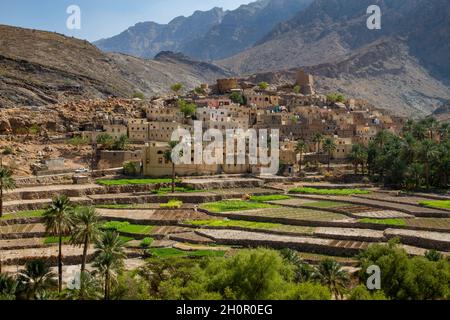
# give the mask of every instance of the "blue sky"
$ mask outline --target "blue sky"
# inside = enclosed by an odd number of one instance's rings
[[[225,9],[234,9],[243,4],[253,2],[253,0],[0,0],[0,24],[4,24],[43,30],[54,31],[79,38],[94,41],[98,39],[115,35],[119,33],[138,22],[153,21],[160,23],[166,23],[175,17],[181,15],[187,16],[198,10],[208,10],[214,7],[221,7]],[[69,15],[65,12],[70,5],[78,5],[81,10],[81,30],[69,30],[66,26],[66,21]]]

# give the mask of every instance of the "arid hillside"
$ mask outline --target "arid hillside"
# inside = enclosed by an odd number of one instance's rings
[[[223,77],[231,74],[225,70],[211,64],[194,61],[183,56],[167,53],[159,55],[156,60],[146,60],[118,54],[105,54],[88,42],[54,33],[0,25],[0,107],[29,106],[38,106],[73,100],[98,98],[117,97],[130,98],[137,90],[148,96],[169,91],[169,86],[176,82],[181,82],[191,89],[203,82],[214,82],[216,78]]]

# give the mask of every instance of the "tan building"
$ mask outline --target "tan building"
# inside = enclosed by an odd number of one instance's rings
[[[336,145],[336,148],[333,153],[332,156],[333,159],[338,159],[340,160],[348,158],[348,157],[352,150],[353,145],[352,140],[352,138],[335,138],[334,141]]]
[[[247,100],[247,105],[251,106],[255,106],[259,109],[265,109],[278,106],[280,105],[280,97],[276,95],[274,95],[263,93],[259,93],[255,92],[252,90],[246,90],[245,92],[244,90],[244,95]]]
[[[296,84],[300,86],[301,90],[301,94],[302,93],[306,95],[312,95],[315,93],[314,86],[314,80],[312,75],[310,74],[305,73],[302,69],[297,72],[296,79]]]
[[[127,126],[119,124],[111,124],[107,125],[104,125],[104,129],[106,133],[116,139],[118,139],[122,136],[124,135],[128,136],[128,130]]]
[[[219,93],[223,94],[231,92],[232,90],[239,89],[239,87],[237,79],[233,78],[230,78],[226,79],[218,79],[217,82],[217,88]]]
[[[141,164],[140,163],[142,158],[142,150],[130,151],[117,151],[101,150],[99,157],[99,161],[96,167],[101,170],[103,169],[118,168],[122,167],[124,163],[129,161]]]
[[[146,119],[130,119],[128,122],[128,136],[130,140],[131,141],[137,143],[142,143],[148,141],[149,124]]]
[[[192,133],[193,129],[193,126],[184,125],[174,122],[150,122],[148,128],[148,140],[153,141],[166,142],[170,142],[173,132],[178,129],[185,129]]]

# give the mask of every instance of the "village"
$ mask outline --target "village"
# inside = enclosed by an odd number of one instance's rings
[[[109,118],[100,111],[92,118],[97,120],[83,124],[81,131],[72,133],[90,141],[96,150],[94,169],[122,168],[125,162],[135,163],[138,172],[145,176],[162,177],[171,175],[171,165],[163,156],[175,130],[182,129],[194,132],[194,121],[200,121],[204,130],[211,129],[221,130],[225,136],[226,130],[269,129],[278,129],[280,133],[280,174],[293,177],[299,175],[299,154],[296,150],[297,141],[301,140],[306,143],[301,155],[303,164],[328,163],[328,152],[322,147],[327,138],[332,140],[334,146],[330,152],[330,161],[337,164],[346,162],[354,145],[368,145],[382,130],[387,130],[395,134],[399,134],[406,120],[377,109],[366,102],[353,99],[348,99],[338,94],[320,94],[315,92],[313,76],[299,71],[297,77],[297,82],[291,86],[276,88],[266,83],[254,84],[233,79],[219,79],[214,86],[203,85],[192,92],[179,96],[182,86],[170,97],[156,98],[141,103],[143,117],[119,117]],[[248,163],[236,165],[194,165],[176,166],[177,176],[258,173],[260,167]],[[104,147],[99,150],[98,146],[103,139],[118,140],[125,135],[134,150],[108,150]]]
[[[70,226],[64,233],[49,227],[49,215],[55,212],[75,213],[75,217],[89,216],[102,234],[116,237],[121,263],[116,266],[124,277],[117,280],[137,286],[160,265],[169,270],[171,264],[188,262],[192,268],[205,261],[233,261],[248,254],[277,255],[273,259],[283,259],[311,277],[330,264],[341,277],[339,286],[313,279],[297,281],[325,287],[323,294],[314,293],[313,299],[358,299],[364,296],[374,298],[374,294],[356,285],[365,279],[361,257],[368,252],[389,248],[385,255],[401,252],[411,264],[425,258],[437,264],[447,262],[450,245],[450,197],[447,191],[449,171],[445,143],[448,138],[448,126],[427,119],[416,122],[393,115],[366,102],[336,93],[321,94],[315,90],[313,76],[299,69],[295,83],[276,88],[265,82],[255,84],[237,79],[220,79],[213,85],[204,85],[185,93],[182,84],[174,84],[169,95],[147,98],[138,93],[129,99],[112,98],[104,100],[77,101],[38,109],[31,107],[4,110],[0,122],[2,157],[2,187],[0,225],[0,267],[4,274],[19,276],[43,260],[49,271],[60,275],[58,294],[89,294],[77,286],[80,266],[94,278],[106,281],[97,265],[100,244],[76,238]],[[264,165],[254,165],[247,155],[242,162],[174,164],[173,155],[173,131],[181,129],[195,136],[195,124],[204,130],[216,129],[226,136],[230,130],[266,130],[279,132],[279,172],[264,174]],[[132,298],[179,299],[159,286]],[[236,134],[231,145],[242,145],[250,152],[249,142]],[[115,288],[106,290],[104,299],[122,298]],[[237,147],[223,152],[223,158],[237,158]],[[435,290],[436,297],[442,297],[448,288],[445,284]],[[384,292],[381,298],[395,298],[394,293]],[[32,292],[31,299],[40,299],[39,292]],[[298,299],[287,294],[283,299]],[[224,292],[219,298],[229,298]],[[190,156],[195,159],[194,147]]]

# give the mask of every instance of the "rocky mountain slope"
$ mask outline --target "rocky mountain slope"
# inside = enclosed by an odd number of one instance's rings
[[[203,83],[213,83],[219,78],[229,77],[233,75],[231,72],[212,64],[197,61],[178,53],[166,52],[161,52],[152,60],[142,59],[127,55],[116,53],[107,54],[116,64],[119,68],[123,77],[133,83],[139,86],[139,90],[149,96],[170,92],[170,86],[175,83],[182,83],[187,90],[193,89]]]
[[[178,52],[182,46],[191,41],[206,34],[212,27],[220,23],[226,13],[220,8],[214,8],[205,12],[197,11],[192,15],[188,17],[181,16],[174,19],[167,24],[160,24],[153,22],[147,22],[139,23],[116,36],[94,42],[97,47],[106,52],[118,52],[144,58],[152,58],[162,51],[173,51]]]
[[[221,61],[221,64],[241,73],[252,73],[269,69],[277,69],[313,65],[333,61],[338,57],[352,54],[355,50],[386,36],[404,38],[409,46],[411,54],[420,60],[423,65],[439,78],[450,78],[450,64],[448,60],[450,53],[450,7],[447,0],[315,0],[310,6],[299,12],[292,20],[280,24],[254,47],[235,56]],[[367,15],[366,10],[372,3],[381,6],[382,18],[381,30],[369,30],[366,26]]]
[[[303,68],[314,75],[317,89],[322,92],[340,92],[347,96],[368,100],[377,106],[391,111],[396,114],[411,116],[421,116],[431,113],[450,98],[450,88],[431,76],[429,71],[420,65],[419,60],[409,55],[407,43],[397,38],[384,38],[355,51],[351,56],[338,59],[333,62]],[[272,83],[285,84],[294,82],[297,68],[280,71],[260,73],[246,78],[254,82],[266,81]]]
[[[152,58],[162,51],[182,52],[191,57],[207,61],[229,57],[251,47],[268,33],[279,23],[290,19],[300,10],[310,4],[312,0],[259,0],[231,11],[227,11],[217,8],[205,12],[197,11],[190,17],[177,17],[166,25],[149,22],[139,23],[120,34],[111,38],[100,40],[93,43],[105,52],[117,52],[144,58]]]
[[[198,37],[182,46],[180,51],[190,56],[203,60],[215,60],[229,57],[246,49],[251,47],[260,40],[268,33],[279,23],[290,19],[298,12],[308,6],[313,0],[260,0],[249,4],[240,6],[238,9],[228,12],[220,23],[214,26],[202,37]]]
[[[230,72],[211,64],[194,61],[183,56],[166,53],[159,55],[156,60],[145,60],[118,54],[106,54],[87,42],[53,33],[7,26],[0,26],[0,107],[44,105],[76,99],[91,98],[103,98],[111,96],[129,97],[136,91],[140,91],[149,96],[162,91],[167,91],[171,84],[178,82],[185,83],[187,88],[191,89],[202,82],[214,82],[216,78],[227,76]]]

